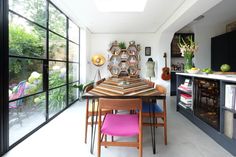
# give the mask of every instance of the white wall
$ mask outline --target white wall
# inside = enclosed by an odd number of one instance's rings
[[[145,73],[146,69],[145,64],[148,58],[152,57],[156,64],[155,65],[155,71],[156,77],[151,80],[157,83],[160,83],[169,88],[169,81],[161,81],[162,66],[163,67],[164,66],[164,62],[163,53],[167,51],[159,51],[157,34],[153,33],[140,33],[138,34],[91,34],[91,39],[90,50],[91,50],[88,56],[90,56],[90,59],[87,65],[89,68],[89,73],[87,73],[87,78],[90,80],[94,79],[95,74],[96,72],[96,68],[95,66],[91,64],[91,57],[94,54],[104,54],[104,57],[105,55],[107,60],[111,55],[108,51],[109,47],[110,49],[110,45],[115,39],[119,42],[125,42],[127,47],[129,42],[133,40],[137,43],[135,44],[140,44],[141,46],[140,56],[141,60],[139,65],[141,69],[140,74],[141,78],[146,78]],[[107,77],[111,76],[110,72],[107,70],[108,60],[105,65],[101,68],[101,76],[103,77]],[[145,56],[145,47],[151,47],[151,56]],[[170,41],[166,41],[167,46],[167,50],[169,49],[169,45]],[[162,45],[165,46],[166,48],[166,45]]]
[[[186,33],[193,32],[195,35],[195,40],[198,44],[199,46],[199,50],[197,51],[193,60],[196,66],[197,67],[202,68],[206,68],[211,66],[211,38],[222,34],[226,33],[226,25],[234,21],[236,21],[236,11],[235,13],[236,5],[236,1],[234,0],[225,0],[220,3],[205,13],[203,14],[204,18],[198,21],[193,22],[189,24],[178,32]],[[222,54],[224,53],[223,51]]]
[[[149,45],[152,49],[152,56],[151,56],[156,63],[156,77],[151,80],[156,82],[156,83],[164,85],[167,89],[169,94],[170,81],[163,81],[161,78],[162,68],[164,65],[163,53],[167,51],[168,63],[169,68],[170,66],[170,44],[174,33],[195,18],[203,13],[207,10],[221,1],[222,0],[211,0],[207,1],[197,0],[193,0],[191,1],[185,1],[183,5],[179,8],[174,15],[160,27],[156,33],[150,33],[128,34],[91,34],[90,39],[90,50],[87,55],[87,62],[86,66],[89,67],[85,70],[87,71],[86,75],[87,81],[93,80],[97,70],[91,63],[91,56],[98,53],[100,54],[104,54],[108,60],[110,55],[108,51],[110,43],[114,41],[114,40],[126,42],[127,46],[129,41],[134,40],[143,48],[140,53],[141,57],[140,68],[141,66],[141,74],[140,72],[141,77],[145,77],[145,63],[149,57],[145,57],[144,52],[144,48]],[[101,69],[101,73],[102,77],[108,77],[111,75],[107,69],[107,62]]]
[[[193,61],[194,61],[196,67],[203,68],[211,67],[211,38],[218,35],[225,33],[225,24],[223,25],[205,26],[202,26],[197,24],[193,26],[193,30],[195,34],[195,39],[199,46],[199,47],[198,51],[197,51]]]

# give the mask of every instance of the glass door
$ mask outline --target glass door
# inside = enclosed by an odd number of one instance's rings
[[[9,12],[8,16],[9,20],[9,74],[9,81],[8,90],[9,94],[8,101],[8,109],[9,116],[8,120],[9,130],[9,146],[15,145],[18,141],[27,136],[33,131],[41,126],[51,118],[57,115],[67,107],[79,98],[79,93],[78,89],[72,86],[79,83],[79,28],[63,13],[53,4],[45,0],[9,0]]]
[[[46,0],[39,0],[35,3],[28,1],[24,1],[9,0],[9,71],[9,106],[8,104],[9,112],[9,144],[10,146],[46,121],[46,105],[47,95],[45,83],[46,81],[46,71],[45,67],[47,67],[47,49],[46,45],[47,41],[46,37],[47,33],[46,26]]]

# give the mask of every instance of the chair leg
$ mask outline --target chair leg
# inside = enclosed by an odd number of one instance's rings
[[[139,138],[139,157],[142,157],[142,134],[140,134],[138,140]]]
[[[88,119],[86,115],[85,129],[85,145],[87,142],[87,135],[88,123]]]
[[[85,143],[87,143],[87,136],[88,122],[88,118],[89,120],[88,113],[88,109],[89,105],[88,107],[89,103],[89,101],[87,98],[86,103],[86,111],[85,124]]]
[[[139,136],[137,136],[137,143],[139,143]],[[139,146],[136,148],[139,149]]]
[[[114,142],[114,136],[111,136],[111,141]]]
[[[105,135],[105,142],[107,142],[107,135]],[[105,147],[106,148],[107,148],[106,144]]]
[[[167,145],[167,126],[166,117],[164,117],[164,144]]]

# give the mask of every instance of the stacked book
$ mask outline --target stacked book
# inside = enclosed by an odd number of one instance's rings
[[[185,80],[184,84],[181,84],[178,88],[178,89],[183,91],[190,92],[192,91],[192,87],[189,79],[185,79]]]
[[[236,110],[236,85],[227,84],[226,86],[225,84],[225,107],[231,109]]]
[[[180,94],[180,101],[184,103],[186,105],[191,106],[192,102],[192,96],[188,94]]]

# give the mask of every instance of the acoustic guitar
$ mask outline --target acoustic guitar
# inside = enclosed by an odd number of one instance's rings
[[[161,78],[164,80],[170,80],[171,76],[170,73],[170,69],[171,68],[167,67],[167,55],[165,51],[163,58],[164,56],[165,60],[165,66],[166,67],[162,68],[162,73]]]

